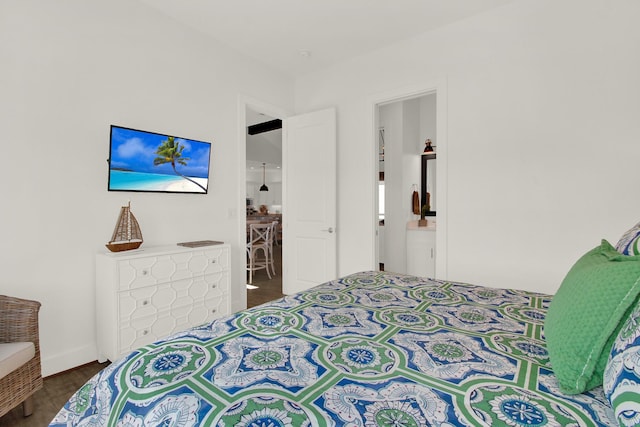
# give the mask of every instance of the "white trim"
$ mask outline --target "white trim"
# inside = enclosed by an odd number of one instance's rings
[[[95,361],[98,356],[96,345],[92,344],[70,349],[58,354],[42,357],[42,376],[45,377],[61,372]]]
[[[371,143],[371,151],[369,167],[373,189],[372,206],[369,213],[374,216],[372,235],[376,241],[377,237],[376,232],[378,227],[377,208],[377,190],[378,180],[376,176],[378,156],[378,138],[377,131],[379,126],[378,107],[391,103],[415,98],[432,93],[436,93],[436,114],[437,132],[436,136],[438,151],[437,184],[438,199],[436,244],[436,276],[440,279],[448,279],[448,197],[447,193],[448,177],[448,129],[447,114],[448,110],[447,99],[447,83],[446,78],[441,78],[419,84],[398,88],[370,96],[367,103],[369,110],[367,125]],[[371,265],[377,270],[377,245],[373,243],[371,254]]]

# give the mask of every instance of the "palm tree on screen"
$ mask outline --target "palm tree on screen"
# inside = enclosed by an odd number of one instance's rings
[[[176,163],[185,166],[190,158],[181,156],[185,146],[175,141],[174,137],[168,135],[167,140],[162,141],[161,145],[157,149],[156,153],[158,156],[153,160],[154,167],[163,164],[170,163],[175,173],[181,177],[193,183],[199,187],[205,192],[207,189],[192,179],[178,172],[176,168]]]

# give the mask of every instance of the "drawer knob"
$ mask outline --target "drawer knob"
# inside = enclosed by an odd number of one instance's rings
[[[211,312],[212,313],[214,314],[218,311],[216,309],[212,309]]]
[[[216,259],[212,259],[211,262],[212,264],[216,264],[217,262],[217,260]]]
[[[148,305],[149,301],[147,300],[143,300],[142,304],[143,306]]]
[[[147,269],[143,269],[145,270],[142,270],[142,275],[144,276],[148,275],[149,271]]]
[[[146,335],[150,332],[146,329],[144,331],[143,329],[142,335]]]
[[[212,284],[211,288],[213,289],[217,288],[217,285],[216,284]]]

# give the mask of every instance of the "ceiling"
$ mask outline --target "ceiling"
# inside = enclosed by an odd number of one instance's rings
[[[282,129],[278,129],[254,135],[247,135],[246,144],[246,163],[247,171],[256,170],[262,171],[262,163],[265,163],[265,170],[279,170],[282,165]],[[246,120],[248,126],[273,120],[274,118],[248,108],[246,111]]]
[[[380,48],[505,4],[514,0],[230,0],[139,0],[139,1],[229,47],[293,77],[298,77],[327,67],[350,58],[370,52]]]

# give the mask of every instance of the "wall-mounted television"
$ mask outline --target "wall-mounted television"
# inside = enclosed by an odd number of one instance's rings
[[[110,127],[110,143],[108,191],[117,191],[183,193],[193,193],[206,194],[208,189],[211,148],[211,143],[113,125]]]

